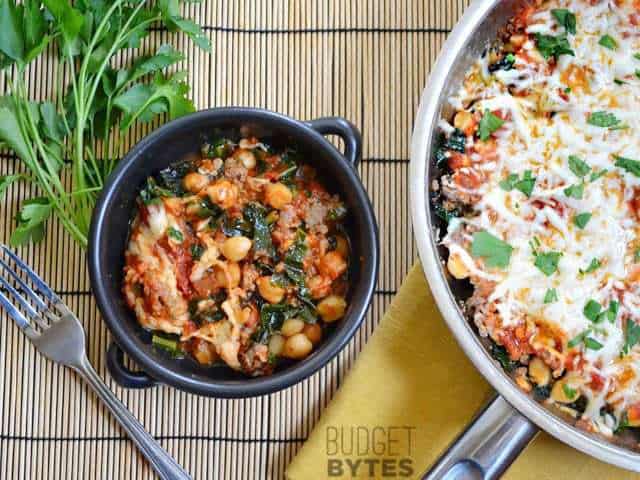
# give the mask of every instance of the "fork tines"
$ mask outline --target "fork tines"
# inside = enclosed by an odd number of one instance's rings
[[[38,335],[30,320],[34,322],[43,329],[48,327],[47,319],[51,321],[57,321],[60,317],[52,310],[52,306],[61,314],[65,314],[69,311],[50,287],[22,260],[6,246],[0,244],[0,303],[23,331],[31,338]]]

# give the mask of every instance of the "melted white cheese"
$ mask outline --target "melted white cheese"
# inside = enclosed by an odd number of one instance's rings
[[[600,409],[612,395],[619,395],[616,416],[629,404],[640,401],[636,380],[631,388],[615,391],[614,379],[629,362],[620,358],[624,342],[623,319],[629,317],[640,324],[640,291],[627,280],[634,266],[633,251],[637,246],[640,229],[629,203],[640,186],[640,178],[615,166],[615,154],[640,161],[640,60],[633,55],[640,54],[640,27],[630,25],[630,15],[635,12],[632,2],[599,1],[594,5],[585,0],[562,0],[545,3],[542,10],[532,15],[526,32],[553,35],[565,33],[550,12],[551,8],[567,8],[577,16],[577,35],[567,35],[575,56],[563,55],[552,70],[538,54],[527,58],[517,55],[514,69],[497,72],[484,83],[481,96],[467,84],[450,103],[459,110],[465,104],[482,113],[486,109],[499,112],[507,119],[503,127],[493,135],[497,142],[498,161],[485,170],[490,177],[475,191],[459,188],[461,192],[479,194],[480,201],[474,204],[476,215],[464,221],[507,241],[513,249],[507,270],[484,269],[482,262],[470,255],[468,239],[456,233],[459,223],[450,228],[444,243],[463,260],[473,275],[497,281],[488,301],[495,302],[503,327],[517,326],[527,317],[541,319],[565,334],[565,342],[590,329],[589,336],[603,345],[599,350],[579,346],[586,365],[583,370],[586,385],[594,372],[604,378],[605,386],[601,391],[583,390],[590,400],[585,415],[604,433],[611,434],[611,422],[600,416]],[[582,199],[569,198],[563,190],[582,181],[569,167],[569,155],[577,155],[590,166],[592,172],[609,171],[592,182],[587,174]],[[583,314],[586,303],[593,299],[606,308],[613,299],[620,299],[619,312],[613,322],[603,321],[595,324]],[[535,237],[540,241],[539,252],[557,251],[562,253],[556,272],[548,276],[535,266],[531,241]],[[537,180],[530,199],[516,189],[506,193],[498,184],[510,174],[521,176],[529,169]],[[624,129],[610,129],[588,124],[589,115],[601,111],[615,114]],[[583,230],[574,225],[575,214],[590,212],[593,216]],[[617,49],[611,50],[598,44],[605,33],[616,39]],[[548,289],[556,289],[558,300],[552,303],[543,303]],[[583,273],[594,258],[602,265],[591,273]],[[486,59],[482,59],[476,69],[486,72]],[[535,52],[534,42],[527,42],[524,50]],[[466,240],[465,248],[456,242]]]

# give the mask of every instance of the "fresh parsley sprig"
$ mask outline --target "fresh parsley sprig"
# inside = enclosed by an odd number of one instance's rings
[[[86,247],[92,210],[106,179],[123,153],[121,144],[135,122],[148,122],[160,115],[174,118],[194,111],[194,105],[187,95],[189,90],[184,73],[169,74],[165,71],[185,59],[184,55],[169,45],[163,45],[152,55],[138,55],[129,66],[115,68],[113,60],[123,50],[135,52],[152,29],[161,24],[170,31],[183,31],[201,48],[210,50],[209,39],[196,23],[180,15],[180,0],[114,0],[107,2],[70,2],[66,0],[25,0],[18,5],[15,0],[1,0],[0,17],[4,23],[0,33],[0,67],[7,69],[6,78],[10,93],[0,98],[0,141],[10,148],[24,164],[29,174],[23,177],[11,176],[10,181],[25,180],[34,184],[42,194],[24,202],[17,218],[18,225],[10,241],[15,245],[42,238],[46,221],[54,214],[69,233],[82,247]],[[26,67],[51,45],[58,54],[57,78],[52,99],[40,102],[32,101],[27,85]],[[69,78],[65,79],[61,72],[69,72]]]

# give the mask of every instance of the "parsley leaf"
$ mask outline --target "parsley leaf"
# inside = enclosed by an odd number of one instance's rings
[[[596,270],[601,266],[601,262],[597,258],[593,258],[588,266],[585,270],[580,269],[579,271],[581,274],[585,274],[594,272]]]
[[[618,126],[621,122],[614,114],[609,112],[603,111],[597,111],[591,113],[587,120],[588,124],[604,128],[609,128]]]
[[[586,348],[593,350],[599,350],[603,348],[603,346],[600,342],[595,339],[591,337],[586,337],[584,340],[584,344]]]
[[[589,212],[585,212],[579,214],[575,216],[573,222],[578,228],[583,229],[584,229],[587,224],[593,215]]]
[[[629,353],[634,346],[640,342],[640,325],[637,324],[630,319],[627,319],[625,330],[625,343],[623,347],[622,354],[625,355],[629,354]]]
[[[485,109],[483,116],[479,123],[479,127],[478,132],[480,140],[485,141],[489,139],[492,133],[496,131],[504,124],[504,120],[494,114],[487,109]]]
[[[601,305],[596,301],[591,299],[584,305],[583,312],[584,316],[593,322],[596,322],[601,311]]]
[[[537,253],[535,257],[534,265],[547,276],[551,276],[557,269],[559,260],[562,254],[561,252],[551,251],[553,252]]]
[[[590,182],[593,182],[597,180],[609,172],[608,171],[607,169],[604,169],[597,172],[592,172],[590,176]]]
[[[565,54],[575,56],[574,52],[571,47],[565,35],[557,36],[536,33],[536,44],[538,49],[544,58],[548,59],[553,56],[557,60],[561,55]]]
[[[616,50],[618,45],[615,39],[610,36],[611,35],[605,34],[600,39],[598,43],[602,46],[611,50]]]
[[[557,21],[559,25],[564,27],[568,33],[575,35],[576,33],[576,17],[570,10],[566,9],[552,9],[551,12]]]
[[[579,334],[573,338],[567,343],[567,347],[569,348],[573,348],[582,343],[585,337],[590,333],[591,333],[591,329],[587,329]]]
[[[605,314],[609,322],[614,323],[617,317],[618,312],[619,308],[619,302],[614,300],[613,299],[610,303],[608,308]]]
[[[557,301],[558,299],[557,292],[555,288],[552,288],[547,290],[544,297],[544,304],[549,304]]]
[[[562,385],[563,391],[564,393],[569,400],[573,400],[576,396],[577,395],[577,391],[569,386],[569,385],[565,383]]]
[[[615,166],[619,167],[634,175],[635,176],[640,177],[640,161],[627,158],[616,155],[613,155],[616,161]]]
[[[499,187],[506,191],[510,191],[514,189],[515,188],[515,184],[518,180],[518,175],[516,174],[509,174],[505,179],[499,182]]]
[[[505,268],[508,266],[513,248],[507,243],[485,231],[481,231],[473,234],[473,238],[471,252],[474,257],[482,257],[488,267],[494,267]]]
[[[53,210],[47,198],[41,197],[37,197],[23,202],[20,212],[16,215],[17,227],[10,238],[10,245],[15,246],[24,245],[30,241],[37,242],[43,238],[45,233],[45,224]]]
[[[572,172],[577,176],[581,178],[585,176],[591,171],[591,167],[583,160],[579,157],[575,155],[569,155],[568,160],[569,167]]]
[[[514,189],[514,188],[518,190],[528,197],[530,197],[532,193],[533,189],[535,185],[536,177],[533,177],[531,170],[526,170],[523,174],[522,179],[518,179],[517,174],[511,174],[504,180],[499,183],[499,186],[506,191],[510,191]]]
[[[578,199],[582,199],[584,191],[584,184],[580,183],[582,184],[575,184],[568,187],[563,190],[565,195],[568,197]]]

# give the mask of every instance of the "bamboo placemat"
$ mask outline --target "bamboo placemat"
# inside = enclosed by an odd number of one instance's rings
[[[364,150],[359,172],[374,205],[380,228],[382,263],[376,292],[365,323],[342,353],[324,369],[298,385],[275,394],[247,400],[216,400],[194,396],[164,386],[142,391],[120,389],[105,371],[105,354],[110,338],[91,296],[84,254],[54,221],[49,223],[44,243],[19,251],[57,291],[82,320],[87,333],[89,358],[102,377],[145,426],[196,479],[283,478],[285,468],[308,435],[385,310],[416,256],[411,232],[407,183],[409,144],[414,116],[429,70],[449,32],[469,0],[234,0],[206,0],[188,6],[189,15],[203,26],[213,45],[213,55],[198,50],[182,36],[173,39],[188,56],[181,68],[188,70],[197,108],[231,105],[260,106],[303,119],[340,114],[355,123],[364,134]],[[0,319],[0,479],[139,479],[154,478],[150,469],[105,410],[79,378],[38,355],[4,313]],[[14,185],[0,203],[0,241],[8,241],[20,200],[32,193]],[[30,71],[30,89],[38,99],[48,98],[56,73],[54,63],[42,58]],[[171,39],[169,32],[155,30],[145,42],[149,52]],[[16,158],[4,154],[0,160],[0,175],[21,168]],[[151,126],[136,130],[130,142],[150,131]]]

